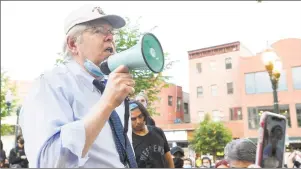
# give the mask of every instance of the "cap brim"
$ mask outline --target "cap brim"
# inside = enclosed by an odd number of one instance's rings
[[[118,29],[124,27],[126,25],[126,21],[121,17],[117,15],[107,15],[103,16],[97,19],[102,19],[106,20],[111,24],[113,28]]]

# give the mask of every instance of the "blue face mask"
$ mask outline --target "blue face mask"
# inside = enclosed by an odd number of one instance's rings
[[[192,168],[192,166],[190,165],[184,165],[183,168]]]
[[[91,61],[87,59],[85,59],[84,66],[89,72],[98,77],[101,77],[105,75],[101,72],[100,68]]]

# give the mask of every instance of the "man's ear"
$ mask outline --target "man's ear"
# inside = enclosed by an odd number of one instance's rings
[[[77,54],[78,52],[77,53],[77,48],[76,39],[72,37],[68,36],[67,39],[66,43],[67,41],[67,49],[73,54]]]

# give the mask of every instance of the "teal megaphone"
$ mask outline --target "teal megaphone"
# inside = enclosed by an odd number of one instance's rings
[[[106,75],[108,75],[113,71],[120,65],[124,65],[130,69],[128,70],[149,70],[155,73],[161,73],[164,67],[164,55],[163,50],[160,43],[156,37],[151,33],[146,33],[136,45],[122,52],[114,54],[100,64],[100,68],[102,72]]]

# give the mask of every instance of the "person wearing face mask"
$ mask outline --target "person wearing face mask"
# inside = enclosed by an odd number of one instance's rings
[[[146,94],[144,93],[146,92],[141,91],[143,92],[141,92],[136,96],[135,100],[140,102],[146,109],[148,105],[148,98]]]
[[[17,143],[16,147],[11,150],[9,156],[9,163],[10,163],[12,167],[19,168],[28,168],[28,165],[29,163],[26,156],[24,149],[24,140],[22,135],[19,135],[17,138]]]
[[[208,157],[203,157],[202,160],[202,165],[205,166],[207,167],[205,168],[214,168],[212,166],[211,159]]]
[[[171,150],[171,155],[172,153],[175,168],[183,168],[184,162],[183,158],[184,156],[184,151],[181,147],[177,146],[173,147]]]
[[[192,160],[188,158],[186,158],[185,160],[184,158],[184,163],[183,168],[192,168]]]
[[[122,65],[111,72],[109,76],[105,76],[101,71],[99,65],[114,53],[115,48],[113,36],[117,29],[124,27],[126,23],[122,17],[112,14],[108,15],[99,6],[90,4],[82,6],[71,12],[64,22],[64,29],[65,37],[63,47],[63,53],[65,62],[46,72],[36,79],[23,104],[20,114],[20,125],[22,129],[25,140],[26,153],[31,168],[123,168],[128,167],[137,169],[137,165],[132,145],[132,128],[129,124],[130,120],[129,115],[129,101],[128,96],[134,93],[135,82],[129,72],[128,68]]]

